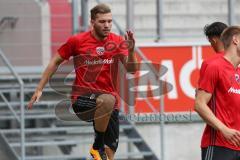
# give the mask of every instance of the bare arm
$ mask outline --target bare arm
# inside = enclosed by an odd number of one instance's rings
[[[50,77],[51,77],[53,73],[54,74],[58,67],[58,66],[65,60],[61,58],[59,54],[56,54],[51,60],[48,65],[47,67],[44,71],[42,75],[42,77],[35,91],[35,92],[32,97],[28,104],[28,108],[31,109],[34,103],[38,101],[39,101],[40,98],[42,94],[42,91],[44,87],[48,81]]]
[[[126,36],[125,34],[125,39],[128,40],[132,41],[132,45],[129,49],[128,51],[129,53],[125,60],[126,66],[127,71],[131,73],[135,73],[137,71],[138,67],[137,59],[135,54],[134,52],[135,44],[135,40],[133,36],[133,33],[131,31],[127,31]]]
[[[221,132],[225,138],[225,139],[231,143],[236,146],[240,146],[240,132],[234,129],[231,129],[229,128],[216,117],[208,106],[209,105],[207,105],[212,96],[212,94],[210,93],[208,93],[202,90],[198,90],[197,93],[195,103],[195,110],[203,119],[207,124],[211,126],[216,130]]]

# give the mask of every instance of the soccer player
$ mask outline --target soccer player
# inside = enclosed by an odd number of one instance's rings
[[[222,56],[223,56],[224,52],[224,46],[220,38],[223,31],[228,27],[225,23],[219,22],[214,22],[209,25],[205,25],[204,29],[204,33],[206,37],[210,43],[212,48],[213,48],[216,53],[215,55],[207,59],[203,62],[201,66],[200,75],[202,75],[203,77],[206,68],[207,68],[208,63],[215,59],[215,57]],[[196,88],[196,96],[198,91]]]
[[[202,160],[239,160],[240,158],[240,97],[240,72],[238,66],[240,63],[240,27],[236,26],[232,26],[225,29],[221,36],[222,41],[224,46],[224,56],[215,57],[215,59],[209,62],[205,70],[204,75],[200,75],[199,86],[199,90],[195,102],[195,110],[203,119],[207,124],[203,134],[201,143],[202,153]]]
[[[116,151],[118,146],[119,131],[118,106],[116,89],[118,69],[118,62],[122,62],[125,66],[128,72],[134,73],[137,69],[137,60],[134,53],[135,40],[131,31],[127,31],[125,37],[125,41],[122,37],[111,32],[112,24],[112,18],[111,9],[105,4],[99,4],[91,9],[91,27],[90,31],[75,35],[70,37],[65,44],[60,47],[57,53],[52,59],[44,72],[40,82],[27,107],[31,108],[34,102],[38,101],[41,96],[44,87],[48,80],[58,67],[64,60],[69,60],[70,57],[73,57],[76,76],[72,89],[72,106],[74,111],[80,119],[87,121],[92,121],[95,133],[95,138],[90,153],[95,160],[113,160]]]

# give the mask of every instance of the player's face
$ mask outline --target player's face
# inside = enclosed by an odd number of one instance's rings
[[[240,57],[240,35],[238,35],[237,38],[236,44],[237,48],[237,52]]]
[[[102,39],[106,37],[107,37],[111,30],[112,26],[112,14],[110,13],[102,14],[98,13],[95,20],[91,20],[92,26],[96,35],[100,38]]]
[[[218,50],[218,45],[217,40],[218,42],[217,37],[208,37],[208,40],[210,43],[215,52],[219,51]]]

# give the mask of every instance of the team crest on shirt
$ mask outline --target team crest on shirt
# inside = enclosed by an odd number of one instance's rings
[[[232,83],[238,82],[236,83],[240,84],[240,75],[236,73],[235,72],[234,76],[233,76],[230,78]]]
[[[237,83],[240,83],[240,78],[239,74],[235,74],[235,79]]]
[[[97,47],[96,49],[96,53],[99,55],[103,55],[105,51],[105,48],[103,47]]]

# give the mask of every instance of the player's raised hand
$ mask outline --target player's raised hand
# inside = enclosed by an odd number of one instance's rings
[[[126,30],[125,39],[126,40],[127,40],[131,42],[130,46],[129,47],[129,52],[133,52],[134,50],[135,44],[135,40],[134,35],[132,31],[128,30],[127,32]]]
[[[36,90],[28,104],[28,109],[31,109],[34,103],[39,101],[40,98],[42,94],[42,91]]]

